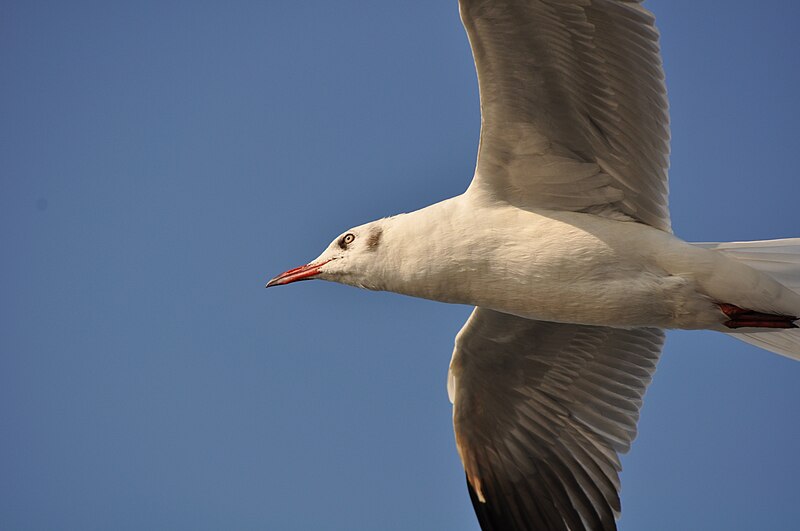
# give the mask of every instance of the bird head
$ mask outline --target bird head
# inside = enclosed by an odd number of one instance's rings
[[[319,279],[368,288],[377,289],[369,283],[370,273],[380,261],[378,251],[383,240],[384,230],[384,220],[379,220],[361,226],[350,229],[333,240],[321,255],[307,264],[287,271],[277,276],[268,282],[266,287],[278,286],[304,280]]]

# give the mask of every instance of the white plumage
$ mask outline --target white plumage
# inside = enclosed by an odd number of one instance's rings
[[[642,398],[658,360],[666,328],[718,330],[793,358],[800,358],[800,332],[793,324],[800,312],[800,239],[718,244],[689,244],[672,235],[667,202],[667,176],[669,137],[666,94],[653,16],[634,0],[460,0],[460,12],[472,46],[480,85],[482,117],[481,141],[475,175],[466,193],[415,212],[380,220],[346,231],[312,262],[274,278],[268,286],[315,278],[442,301],[475,305],[476,309],[457,337],[448,381],[457,442],[478,519],[485,530],[571,529],[614,529],[619,510],[619,453],[627,451],[634,437]]]

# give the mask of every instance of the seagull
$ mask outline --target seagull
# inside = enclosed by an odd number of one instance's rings
[[[480,88],[481,130],[477,166],[465,193],[422,209],[366,223],[339,234],[315,260],[270,279],[268,287],[315,279],[476,307],[456,338],[446,386],[453,408],[455,437],[474,511],[483,530],[614,530],[620,513],[620,454],[628,451],[634,438],[643,396],[655,370],[668,328],[716,330],[790,358],[800,359],[800,238],[751,242],[687,243],[672,234],[668,205],[669,115],[655,17],[636,0],[459,0],[459,11],[471,45]]]

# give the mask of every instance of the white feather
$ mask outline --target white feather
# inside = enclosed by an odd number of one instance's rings
[[[761,272],[765,273],[794,292],[800,294],[800,238],[742,242],[712,243],[694,243],[695,246],[716,251]],[[755,332],[728,332],[731,336],[764,349],[795,359],[800,359],[800,329],[790,330],[770,330]]]

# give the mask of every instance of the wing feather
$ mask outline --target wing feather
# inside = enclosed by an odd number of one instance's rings
[[[622,329],[533,321],[477,307],[457,337],[449,378],[449,387],[454,405],[454,424],[459,452],[467,473],[468,485],[478,519],[485,530],[568,529],[572,531],[616,528],[615,517],[620,511],[618,474],[621,469],[618,454],[627,451],[634,437],[643,394],[652,377],[663,341],[663,332],[655,329]]]
[[[615,0],[460,0],[460,11],[473,51],[481,94],[482,128],[477,168],[471,189],[518,206],[580,211],[631,218],[667,231],[671,230],[668,208],[669,120],[665,84],[658,43],[659,36],[652,14],[636,2]]]

